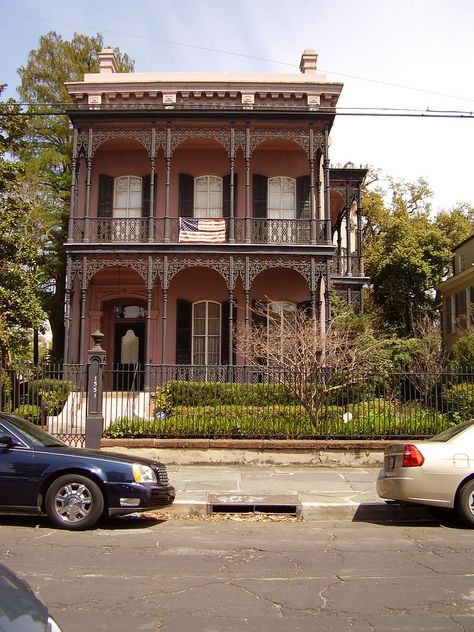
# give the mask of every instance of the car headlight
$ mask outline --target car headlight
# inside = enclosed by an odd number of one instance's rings
[[[157,479],[155,473],[152,468],[144,464],[134,463],[132,467],[135,482],[156,483]]]

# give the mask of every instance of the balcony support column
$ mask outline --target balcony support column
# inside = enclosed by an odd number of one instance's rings
[[[326,244],[329,245],[332,243],[332,234],[330,200],[329,162],[329,156],[328,152],[329,136],[328,129],[326,126],[324,134],[323,174],[324,182],[324,206],[325,228]]]
[[[76,199],[77,171],[78,159],[77,153],[78,151],[78,131],[76,126],[74,126],[73,133],[73,146],[71,168],[71,177],[70,200],[70,213],[68,225],[68,236],[67,241],[72,243],[74,234],[74,223]]]
[[[163,261],[162,300],[163,300],[162,313],[162,347],[161,351],[162,363],[163,365],[167,364],[166,350],[167,330],[168,295],[169,284],[168,271],[168,256],[164,254]]]
[[[233,123],[231,123],[230,134],[230,149],[229,153],[230,173],[230,206],[229,229],[229,243],[235,243],[235,129]]]
[[[169,214],[170,210],[170,185],[171,163],[171,129],[169,124],[166,130],[165,164],[166,168],[165,195],[164,229],[164,242],[168,243],[170,239],[170,218]]]
[[[359,275],[360,273],[363,277],[365,273],[364,269],[363,246],[362,214],[360,183],[357,188],[356,200],[357,206],[357,230],[356,245],[359,264]],[[362,297],[361,299],[361,305],[362,303]]]
[[[72,263],[71,256],[67,255],[66,269],[65,288],[64,324],[65,328],[64,343],[64,349],[63,356],[65,365],[70,363],[70,349],[71,315],[71,306],[72,284]]]
[[[250,162],[251,158],[250,139],[250,129],[248,124],[245,131],[245,243],[251,243],[251,231],[250,208]]]
[[[145,392],[150,392],[150,387],[151,379],[150,381],[151,365],[151,327],[152,323],[151,320],[152,302],[153,280],[153,269],[152,258],[150,255],[147,262],[147,285],[146,289],[147,301],[146,326],[146,338],[145,361],[145,365],[144,388]]]
[[[316,244],[318,239],[317,234],[316,208],[315,191],[315,167],[314,144],[314,131],[312,126],[310,126],[309,133],[309,164],[310,186],[310,211],[311,215],[310,224],[310,241],[312,245]]]
[[[92,160],[92,154],[93,132],[92,127],[89,128],[88,141],[87,155],[86,162],[86,184],[85,207],[84,237],[84,242],[89,242],[90,238],[90,228],[89,224],[90,216],[90,204],[91,182]]]
[[[150,206],[149,210],[148,233],[148,242],[153,242],[155,230],[154,231],[155,217],[155,172],[156,150],[156,129],[154,126],[151,131],[151,141],[150,164]]]
[[[85,332],[86,310],[87,289],[88,283],[87,278],[88,264],[87,257],[84,256],[82,263],[81,288],[80,293],[80,319],[79,342],[79,355],[78,359],[79,363],[82,363],[83,353],[82,347],[84,343],[85,339]]]
[[[351,226],[352,206],[353,200],[350,200],[349,191],[347,183],[346,184],[346,248],[347,256],[346,271],[345,271],[348,276],[352,276],[352,233]]]

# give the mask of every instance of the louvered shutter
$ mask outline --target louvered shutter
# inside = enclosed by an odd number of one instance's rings
[[[254,174],[253,179],[253,190],[254,212],[254,218],[267,218],[267,177],[258,174]]]
[[[179,176],[179,215],[182,217],[193,217],[194,197],[194,177],[190,175],[181,173]]]
[[[297,178],[297,219],[311,219],[310,191],[310,175],[305,175]]]
[[[192,303],[183,299],[177,299],[176,316],[176,364],[191,364],[191,347],[192,325]]]
[[[113,200],[114,178],[104,174],[100,174],[99,179],[98,211],[97,213],[98,217],[109,218],[113,216]]]

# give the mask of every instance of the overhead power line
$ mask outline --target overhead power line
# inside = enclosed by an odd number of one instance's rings
[[[264,57],[242,53],[195,44],[191,44],[186,42],[180,42],[166,39],[120,31],[104,28],[81,25],[54,19],[49,19],[28,15],[21,15],[13,12],[1,10],[0,15],[7,15],[19,18],[57,24],[79,29],[84,29],[88,31],[102,32],[125,37],[130,37],[168,45],[188,48],[259,61],[294,68],[300,68],[297,64],[282,61]],[[336,76],[354,80],[368,82],[380,85],[453,99],[465,101],[474,102],[474,98],[455,95],[429,90],[416,86],[412,86],[345,73],[338,72],[322,68],[319,68],[321,72]]]

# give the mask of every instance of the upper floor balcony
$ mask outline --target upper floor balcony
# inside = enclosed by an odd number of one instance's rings
[[[200,244],[204,245],[225,244],[244,244],[281,246],[294,245],[331,245],[331,228],[325,220],[297,219],[215,218],[185,218],[181,217],[155,218],[144,217],[128,218],[104,218],[82,218],[72,219],[72,228],[69,241],[76,243],[119,244]]]

